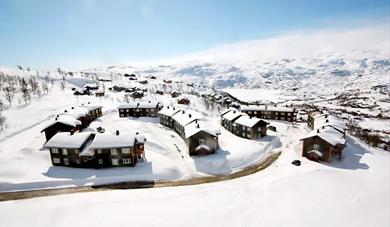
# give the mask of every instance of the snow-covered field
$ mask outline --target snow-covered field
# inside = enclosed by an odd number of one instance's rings
[[[119,118],[116,107],[123,101],[122,93],[111,92],[107,91],[105,97],[81,96],[77,97],[71,94],[70,88],[75,83],[71,83],[64,92],[54,88],[51,94],[31,103],[22,109],[12,108],[5,112],[9,122],[9,127],[1,134],[0,181],[0,191],[28,190],[46,188],[69,187],[75,186],[92,185],[130,180],[173,180],[184,179],[211,174],[227,174],[244,168],[260,160],[266,152],[270,152],[280,146],[279,138],[272,134],[258,141],[252,141],[234,136],[219,125],[218,111],[207,112],[202,102],[198,97],[190,95],[192,102],[189,108],[198,110],[216,126],[222,131],[219,139],[221,148],[218,153],[204,157],[190,157],[184,142],[174,131],[159,124],[158,118]],[[145,135],[147,139],[145,147],[147,161],[138,163],[136,167],[127,167],[103,169],[83,169],[52,166],[48,151],[42,149],[44,142],[44,134],[39,132],[53,115],[73,106],[88,102],[103,105],[103,116],[92,123],[85,131],[94,131],[100,126],[106,129],[106,133],[113,133],[117,130],[124,132],[133,132],[137,131]],[[170,104],[172,100],[169,96],[165,95],[157,98],[166,104]],[[157,99],[156,95],[150,95],[144,100],[152,100]],[[64,101],[58,102],[58,97],[62,97]]]
[[[14,201],[1,202],[1,226],[20,226],[33,224],[39,226],[65,226],[74,225],[77,219],[77,226],[107,226],[116,225],[155,226],[159,225],[174,226],[295,226],[303,227],[320,226],[389,226],[390,200],[389,192],[390,188],[390,154],[371,149],[350,137],[343,161],[327,165],[311,162],[299,156],[299,143],[290,144],[290,149],[284,150],[280,158],[270,167],[253,175],[229,181],[200,185],[169,188],[126,190],[74,194]],[[293,159],[301,159],[303,164],[299,167],[290,164]],[[129,212],[133,218],[127,219]]]

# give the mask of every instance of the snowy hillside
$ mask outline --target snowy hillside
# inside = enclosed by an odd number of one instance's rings
[[[390,141],[390,66],[389,41],[376,37],[376,33],[366,33],[358,38],[370,40],[373,44],[357,49],[351,49],[357,43],[343,45],[339,43],[340,36],[312,35],[306,41],[297,36],[229,46],[210,53],[198,53],[196,60],[188,56],[181,61],[141,65],[117,65],[72,71],[60,70],[56,71],[4,70],[1,76],[2,88],[0,92],[0,117],[5,120],[0,137],[0,193],[65,188],[138,181],[179,182],[207,177],[226,177],[262,162],[267,155],[280,153],[279,158],[267,168],[250,175],[236,179],[198,185],[130,190],[113,190],[52,196],[20,200],[2,201],[0,205],[0,226],[24,226],[33,224],[37,226],[125,226],[131,224],[137,226],[308,226],[375,226],[390,226],[390,153],[356,137],[353,130],[348,131],[342,159],[327,163],[317,163],[302,156],[302,138],[311,131],[305,121],[309,107],[317,107],[338,117],[351,128],[381,136],[382,145]],[[145,148],[146,159],[133,167],[104,168],[100,169],[53,166],[49,152],[43,148],[45,136],[41,131],[50,119],[67,109],[87,103],[102,106],[103,115],[84,128],[83,132],[98,132],[99,128],[110,134],[118,132],[138,132],[146,137]],[[139,100],[131,96],[135,91],[143,93],[142,101],[156,101],[194,112],[211,127],[220,131],[218,135],[219,149],[216,153],[203,156],[190,156],[186,142],[172,129],[161,125],[158,118],[144,117],[120,117],[117,107],[122,104]],[[299,121],[294,123],[281,120],[269,120],[269,129],[266,136],[254,140],[238,137],[220,125],[220,114],[228,106],[210,98],[222,95],[242,105],[255,103],[289,105],[299,110]],[[105,92],[103,96],[84,92],[84,85],[94,83]],[[299,50],[300,55],[286,54],[281,57],[279,44],[291,51],[308,43],[308,47]],[[187,105],[178,104],[178,98],[170,96],[172,91],[179,92],[191,102]],[[324,45],[317,36],[328,38],[330,44],[319,51],[312,49]],[[348,32],[341,37],[346,40],[361,33]],[[261,50],[275,51],[275,56],[260,55]],[[291,165],[299,159],[301,166]],[[264,49],[267,44],[275,46]]]

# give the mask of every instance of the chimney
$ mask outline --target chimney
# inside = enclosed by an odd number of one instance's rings
[[[116,136],[119,136],[120,135],[120,131],[118,130],[116,130]]]
[[[329,119],[328,119],[324,122],[329,123]]]
[[[90,102],[87,103],[90,104]]]
[[[175,107],[173,107],[173,110],[175,110]]]
[[[185,112],[183,109],[182,111],[183,115]]]
[[[63,111],[66,113],[69,111],[65,110]]]
[[[196,128],[199,128],[200,127],[199,124],[196,124]]]
[[[169,106],[166,108],[169,109]]]
[[[60,115],[56,115],[56,118],[60,117],[58,116]]]
[[[325,129],[325,126],[322,126],[322,129]]]
[[[196,118],[195,123],[198,123],[198,120]]]
[[[149,99],[148,103],[152,103],[151,102]]]
[[[84,106],[84,103],[82,103],[82,106]]]
[[[191,118],[193,116],[190,114],[188,114],[189,118]]]
[[[320,131],[321,130],[317,129],[317,133],[320,133]]]
[[[136,132],[136,135],[139,135],[139,132]]]
[[[74,109],[74,107],[71,107],[71,109]]]

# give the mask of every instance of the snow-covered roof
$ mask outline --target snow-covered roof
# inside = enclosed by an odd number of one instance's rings
[[[264,105],[241,105],[240,109],[242,110],[240,111],[264,111],[266,110],[266,106]]]
[[[321,117],[326,115],[318,111],[312,111],[308,113],[309,116],[313,118],[316,118]]]
[[[192,111],[182,110],[172,116],[173,119],[178,123],[183,126],[185,126],[193,121],[197,119],[199,119],[202,117],[197,113]]]
[[[343,132],[344,130],[348,129],[348,126],[346,124],[346,123],[339,119],[332,116],[326,116],[328,117],[322,116],[320,117],[315,119],[314,122],[314,127],[315,129],[323,127],[332,127],[337,129]]]
[[[289,107],[273,106],[268,106],[267,109],[267,111],[283,112],[296,112],[296,109],[294,108]]]
[[[85,84],[84,87],[84,88],[88,87],[93,88],[97,88],[100,86],[98,84],[90,83],[89,84]]]
[[[62,115],[69,115],[77,119],[81,117],[85,117],[88,113],[89,112],[87,108],[83,107],[73,107],[65,109],[63,113],[59,113]]]
[[[320,129],[314,130],[303,138],[300,140],[317,136],[328,142],[330,144],[334,146],[338,144],[345,144],[345,139],[344,134],[340,132],[335,129],[331,128],[323,128],[325,129]]]
[[[145,101],[141,102],[134,102],[126,104],[119,105],[118,108],[119,109],[136,108],[141,108],[139,109],[146,108],[157,108],[161,106],[161,103],[157,101]]]
[[[84,106],[80,106],[85,108],[89,111],[95,110],[101,108],[103,107],[99,105],[98,105],[82,105]]]
[[[68,132],[60,132],[56,134],[43,146],[46,148],[72,148],[70,149],[76,148],[80,148],[86,141],[90,136],[92,134],[89,132],[85,132],[75,133],[72,135]]]
[[[267,124],[268,122],[265,121],[261,119],[254,117],[250,117],[245,115],[240,117],[235,121],[235,123],[249,127],[252,127],[258,123],[262,121]]]
[[[216,136],[221,133],[220,132],[219,128],[210,127],[210,125],[207,121],[198,120],[194,121],[185,126],[185,138],[188,138],[192,136],[201,131],[203,131],[214,136]]]
[[[159,111],[159,115],[160,114],[171,117],[175,114],[179,112],[180,111],[182,110],[172,106],[166,106],[168,107],[165,107]]]
[[[141,143],[145,141],[145,138],[141,135],[140,134],[136,135],[136,133],[128,133],[117,135],[106,133],[97,133],[93,141],[90,146],[91,149],[97,149],[112,148],[129,147],[133,147],[135,143],[135,142],[137,138],[137,141]]]
[[[238,112],[238,110],[234,108],[231,107],[227,109],[222,112],[221,113],[220,115],[222,116],[229,112],[234,110]]]
[[[232,110],[234,111],[230,111],[222,116],[222,118],[223,118],[229,121],[232,121],[236,119],[241,116],[246,115],[246,114],[239,111]]]
[[[208,146],[204,144],[202,144],[198,145],[195,149],[195,151],[197,151],[202,149],[206,149],[206,150],[210,151],[210,150],[209,146]]]
[[[41,132],[52,126],[57,123],[62,123],[60,124],[68,125],[72,127],[77,127],[77,125],[81,125],[81,121],[80,121],[73,117],[69,115],[59,115],[54,118],[50,120],[49,121],[46,125],[46,126],[42,128]]]
[[[241,105],[240,109],[242,110],[240,111],[265,111],[282,112],[296,112],[296,110],[295,108],[287,107],[276,106],[260,105]]]

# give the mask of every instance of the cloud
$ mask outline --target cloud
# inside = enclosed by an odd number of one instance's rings
[[[276,37],[235,43],[223,45],[204,51],[192,53],[169,59],[164,60],[165,63],[171,62],[200,60],[201,61],[211,61],[228,62],[254,60],[258,60],[280,58],[308,58],[329,53],[344,55],[351,57],[361,57],[362,53],[367,55],[371,54],[380,57],[388,58],[390,55],[390,34],[388,25],[379,25],[362,28],[347,30],[327,30],[307,32],[293,32]]]

